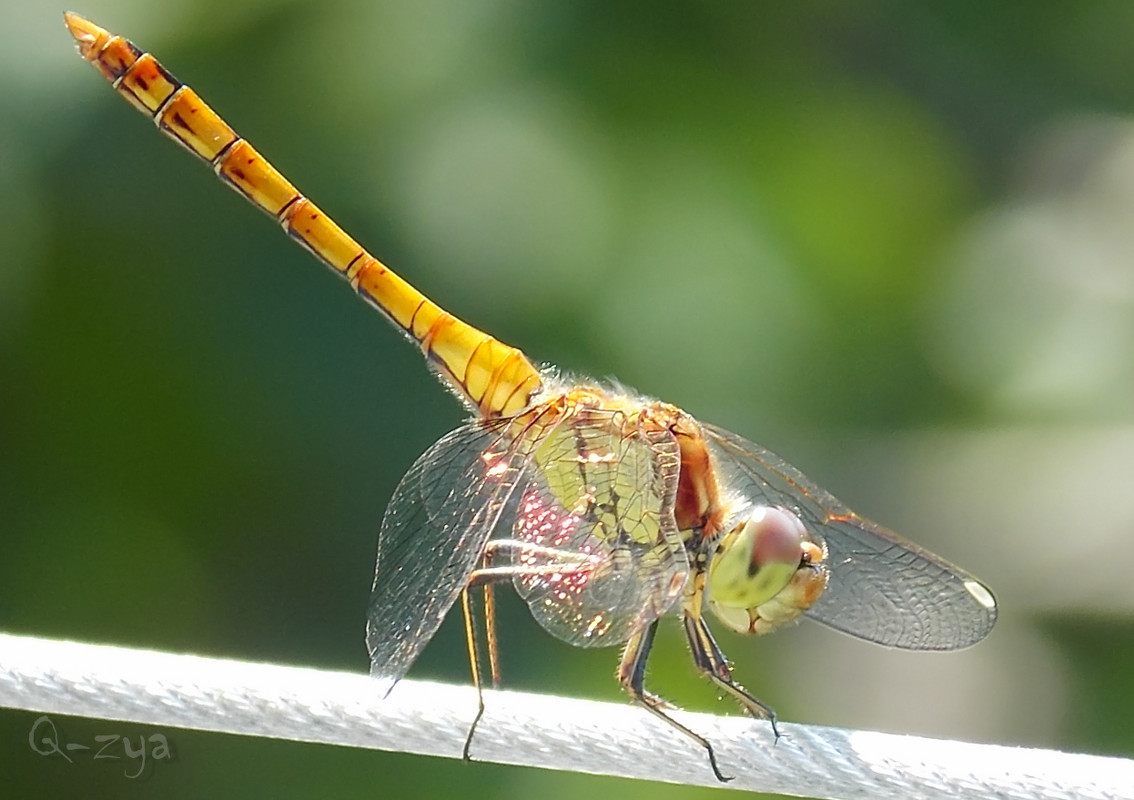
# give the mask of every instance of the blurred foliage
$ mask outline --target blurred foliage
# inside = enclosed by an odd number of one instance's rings
[[[1124,120],[1134,107],[1134,6],[1127,3],[673,2],[256,2],[93,0],[74,10],[150,49],[360,240],[445,307],[534,356],[586,374],[610,375],[784,451],[830,454],[851,436],[925,427],[1009,424],[1020,416],[1075,424],[1092,421],[1064,405],[1026,405],[1018,385],[1003,394],[965,377],[1021,284],[1013,272],[981,321],[937,313],[961,268],[950,258],[962,228],[1018,190],[1037,130],[1084,113]],[[0,626],[7,631],[362,671],[362,628],[379,517],[401,473],[462,414],[388,326],[197,164],[163,140],[76,57],[55,8],[3,0],[0,142],[0,518]],[[177,757],[134,782],[110,768],[48,764],[25,744],[35,714],[0,714],[0,772],[13,795],[310,796],[566,797],[597,790],[654,798],[695,796],[698,790],[168,730]],[[1130,753],[1134,746],[1112,700],[1130,695],[1131,630],[1128,617],[1055,627],[1080,702],[1054,735],[1027,743]],[[515,600],[504,607],[507,685],[614,699],[614,652],[578,652],[542,634]],[[651,677],[714,710],[671,629],[663,635]],[[461,636],[450,619],[413,674],[466,681]],[[792,682],[792,670],[762,671],[750,688],[776,705]],[[1100,412],[1110,422],[1130,422],[1129,395],[1111,389]],[[943,355],[931,321],[942,319],[970,349]],[[76,740],[105,730],[101,721],[56,719]],[[757,663],[756,649],[732,640],[730,651]],[[997,360],[977,377],[1012,372]]]
[[[1134,753],[1134,733],[1129,722],[1134,714],[1134,697],[1130,690],[1130,666],[1134,661],[1134,624],[1129,619],[1067,618],[1055,618],[1046,626],[1050,633],[1072,657],[1078,666],[1073,679],[1072,715],[1068,722],[1068,747],[1088,751]]]

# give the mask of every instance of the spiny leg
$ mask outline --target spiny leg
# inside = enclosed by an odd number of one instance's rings
[[[476,688],[478,705],[476,714],[468,730],[462,751],[462,758],[467,761],[471,761],[470,748],[475,731],[485,711],[479,654],[477,646],[477,635],[472,602],[470,595],[470,588],[466,587],[461,594],[461,599],[465,622],[466,639],[473,682]]]
[[[618,669],[618,679],[633,701],[641,705],[671,726],[704,748],[715,776],[721,782],[731,781],[732,777],[725,776],[719,769],[714,749],[709,741],[672,717],[664,710],[669,706],[662,698],[646,691],[643,684],[646,663],[655,637],[658,621],[655,620],[651,625],[633,635],[628,642]]]
[[[494,584],[526,575],[571,574],[588,567],[589,561],[587,557],[509,540],[501,540],[488,543],[481,557],[480,567],[471,573],[461,596],[462,608],[464,613],[467,645],[473,680],[478,696],[478,710],[469,729],[462,752],[463,760],[471,760],[470,751],[472,739],[485,710],[481,663],[474,609],[470,594],[473,589],[480,588],[484,591],[485,633],[488,646],[488,662],[493,688],[498,688],[500,678],[495,616]],[[504,553],[518,549],[537,550],[561,558],[561,562],[528,567],[522,565],[494,566],[493,561],[498,552]]]
[[[510,579],[513,573],[503,572],[492,566],[495,549],[490,542],[481,557],[481,567],[473,571],[462,594],[462,606],[465,618],[466,638],[473,680],[477,690],[478,700],[478,710],[469,729],[462,752],[463,760],[471,760],[470,751],[472,739],[485,711],[480,653],[477,645],[478,637],[473,605],[470,594],[473,589],[480,587],[484,594],[484,617],[485,637],[488,648],[488,664],[493,688],[499,688],[500,676],[496,630],[494,584],[499,581]]]
[[[770,721],[776,741],[780,738],[775,713],[770,707],[752,695],[734,681],[726,659],[701,617],[686,613],[684,620],[684,626],[695,664],[716,686],[730,695],[750,714],[755,718]]]
[[[485,633],[488,646],[488,657],[493,689],[499,688],[500,680],[499,658],[496,619],[495,613],[496,609],[494,587],[495,581],[485,581],[482,586],[484,606]],[[474,572],[474,574],[491,569],[495,554],[495,548],[490,544],[486,546],[482,558],[482,569]]]

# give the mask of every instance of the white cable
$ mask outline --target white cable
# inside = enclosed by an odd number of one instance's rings
[[[458,758],[477,704],[474,689],[404,679],[384,701],[367,675],[252,663],[0,634],[0,705],[32,711]],[[744,718],[675,712],[675,716],[713,743],[723,772],[736,778],[725,787],[821,798],[1134,798],[1133,760],[781,723],[782,738],[775,744],[768,724]],[[632,706],[505,691],[486,691],[486,712],[471,746],[474,760],[718,787],[702,749],[642,709]]]

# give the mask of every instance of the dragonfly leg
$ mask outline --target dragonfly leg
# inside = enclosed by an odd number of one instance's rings
[[[724,775],[719,768],[714,749],[709,741],[669,715],[666,710],[670,705],[660,697],[645,690],[643,683],[645,668],[649,653],[652,647],[658,624],[656,620],[646,628],[636,633],[629,639],[618,669],[618,679],[633,701],[641,705],[662,720],[701,746],[706,752],[712,769],[717,779],[722,782],[732,781],[731,777]]]
[[[684,627],[696,666],[705,675],[719,688],[727,693],[743,707],[749,714],[758,719],[767,720],[771,723],[774,736],[777,741],[780,736],[774,710],[748,692],[733,679],[727,660],[712,636],[703,619],[699,616],[687,613],[684,618]]]
[[[499,688],[500,682],[500,673],[496,630],[494,580],[483,584],[483,591],[485,626],[486,639],[488,644],[488,651],[489,665],[493,688]],[[482,569],[490,569],[494,556],[493,548],[487,547],[482,556]]]
[[[477,690],[478,706],[477,712],[467,734],[462,753],[463,760],[471,760],[470,751],[472,739],[485,710],[481,664],[481,655],[478,648],[478,635],[471,593],[478,585],[483,590],[485,636],[488,648],[488,662],[493,688],[498,688],[500,681],[498,650],[496,633],[494,583],[504,578],[493,573],[491,562],[493,557],[491,548],[487,548],[481,558],[481,569],[474,571],[461,596],[465,622],[466,639],[473,681]]]
[[[596,559],[592,556],[511,540],[496,540],[488,543],[480,567],[473,571],[468,580],[468,587],[482,586],[519,577],[531,577],[545,575],[571,575],[588,572],[596,567]],[[538,556],[545,560],[539,563],[525,564],[508,564],[494,567],[493,560],[497,554],[507,554],[518,550],[532,557]]]
[[[477,646],[477,634],[473,610],[473,605],[470,595],[470,588],[465,588],[461,594],[462,609],[464,613],[466,637],[473,682],[477,692],[477,711],[467,733],[462,752],[462,758],[466,761],[471,761],[470,749],[472,740],[478,725],[484,713],[485,709],[481,676],[480,659]]]

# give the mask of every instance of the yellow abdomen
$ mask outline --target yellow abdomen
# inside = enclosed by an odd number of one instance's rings
[[[131,104],[153,119],[159,129],[208,163],[220,179],[277,220],[289,235],[347,280],[355,290],[420,345],[427,359],[483,417],[508,416],[526,407],[542,387],[541,375],[522,353],[445,312],[365,250],[289,182],[245,140],[237,135],[191,88],[180,83],[152,55],[75,14],[67,13],[64,18],[82,56],[93,64]]]

